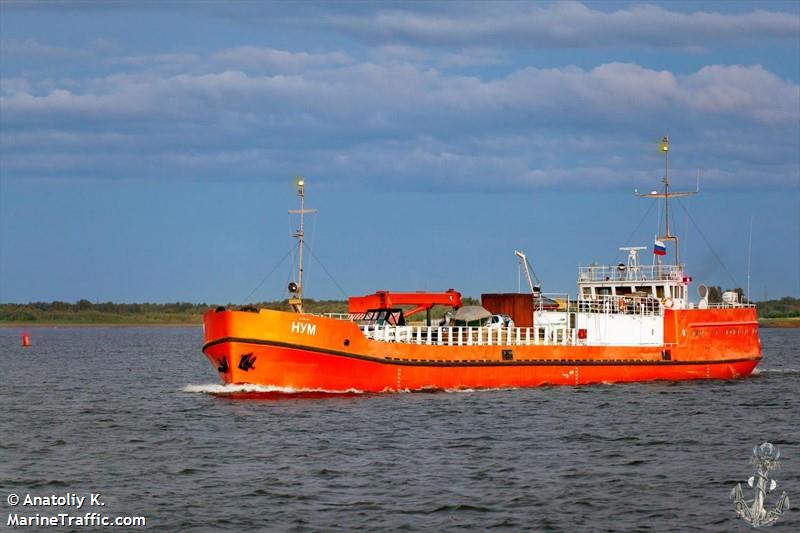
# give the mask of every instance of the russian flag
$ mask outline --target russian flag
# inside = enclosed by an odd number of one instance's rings
[[[662,256],[666,255],[666,248],[665,244],[661,241],[657,240],[655,240],[653,252],[656,255]]]

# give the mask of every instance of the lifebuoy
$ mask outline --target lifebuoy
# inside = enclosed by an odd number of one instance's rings
[[[662,305],[666,308],[672,308],[673,304],[673,302],[672,298],[668,297],[662,300]]]

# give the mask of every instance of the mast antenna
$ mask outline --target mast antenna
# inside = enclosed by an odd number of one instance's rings
[[[304,240],[304,215],[308,213],[315,213],[318,209],[306,209],[304,206],[304,192],[305,182],[304,178],[296,175],[295,182],[300,203],[300,209],[288,210],[290,214],[300,214],[300,228],[292,235],[298,240],[298,275],[297,282],[289,282],[288,289],[291,294],[289,304],[294,312],[299,313],[303,313],[302,303],[303,281],[303,262]]]
[[[668,170],[669,138],[664,136],[660,144],[660,148],[664,156],[664,175],[662,179],[663,187],[663,192],[653,191],[646,194],[635,192],[636,196],[640,197],[655,198],[664,198],[664,220],[665,224],[664,233],[658,236],[656,240],[664,240],[673,241],[675,245],[676,261],[676,266],[680,266],[680,253],[678,236],[671,233],[670,226],[670,213],[669,202],[670,198],[693,195],[699,193],[699,177],[698,175],[697,190],[689,192],[679,192],[671,191]]]

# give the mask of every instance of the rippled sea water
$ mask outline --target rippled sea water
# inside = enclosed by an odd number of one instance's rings
[[[800,330],[761,330],[765,358],[752,378],[733,381],[629,384],[508,390],[335,396],[273,393],[243,400],[217,396],[217,374],[201,353],[200,328],[30,328],[32,348],[20,348],[20,329],[0,328],[0,510],[4,529],[9,512],[54,514],[57,509],[9,507],[6,494],[103,493],[104,514],[145,516],[150,530],[167,531],[463,530],[604,531],[745,531],[749,529],[734,513],[729,490],[754,473],[749,460],[752,447],[768,439],[782,450],[782,467],[773,474],[794,504],[772,531],[800,531],[800,405]]]

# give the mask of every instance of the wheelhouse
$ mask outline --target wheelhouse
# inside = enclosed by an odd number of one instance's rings
[[[646,249],[645,247],[628,247],[619,249],[628,252],[627,263],[620,263],[616,266],[594,265],[579,268],[578,289],[578,301],[595,301],[613,297],[633,297],[661,302],[665,307],[688,308],[688,287],[693,278],[684,274],[682,265],[666,265],[658,263],[651,265],[640,265],[638,251]]]

